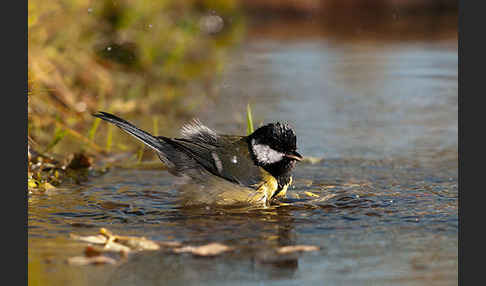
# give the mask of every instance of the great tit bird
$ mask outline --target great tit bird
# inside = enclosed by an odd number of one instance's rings
[[[169,138],[162,136],[154,136],[138,128],[125,120],[107,112],[99,112],[92,115],[115,125],[136,138],[155,151],[159,158],[167,167],[169,172],[174,175],[185,179],[181,188],[185,204],[218,204],[223,205],[247,203],[269,205],[272,199],[284,197],[288,188],[292,182],[291,170],[295,167],[296,161],[301,161],[302,157],[296,150],[296,136],[293,130],[289,125],[278,122],[265,125],[257,129],[251,134],[247,136],[240,136],[219,134],[205,126],[197,119],[184,125],[181,130],[181,138]]]

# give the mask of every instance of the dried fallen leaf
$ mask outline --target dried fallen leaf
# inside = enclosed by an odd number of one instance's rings
[[[97,244],[105,244],[107,241],[107,237],[103,235],[89,236],[79,236],[74,234],[70,234],[71,238],[77,240],[90,243]]]
[[[120,257],[127,257],[130,251],[130,250],[125,247],[125,246],[118,244],[113,245],[111,242],[106,248],[106,246],[102,246],[90,245],[85,248],[84,253],[86,257],[92,257],[104,254],[105,253],[118,254],[122,256]]]
[[[138,250],[156,250],[160,249],[159,244],[144,237],[125,236],[121,236],[115,235],[106,229],[101,227],[100,233],[108,238],[108,241],[114,243],[122,245],[131,249]]]
[[[165,241],[163,242],[158,242],[159,246],[164,247],[170,248],[181,247],[182,245],[182,243],[175,241]]]
[[[117,238],[116,241],[123,244],[128,246],[136,250],[156,250],[160,249],[160,245],[157,243],[153,241],[149,240],[144,237],[140,237],[142,238],[131,238],[125,239],[121,238]]]
[[[104,228],[99,229],[100,234],[95,236],[81,236],[73,234],[70,234],[70,238],[97,245],[103,245],[98,247],[90,246],[85,250],[85,256],[95,256],[100,254],[103,252],[118,252],[125,256],[130,252],[134,251],[149,250],[158,250],[162,247],[169,248],[181,247],[181,243],[176,241],[158,242],[147,239],[145,237],[123,236],[116,235]]]
[[[84,251],[85,256],[88,257],[92,257],[101,255],[103,251],[104,250],[98,247],[88,246],[87,246]]]
[[[82,265],[99,264],[116,264],[116,260],[112,258],[105,256],[99,255],[97,256],[89,257],[79,256],[68,258],[67,262],[71,265],[82,266]]]
[[[278,254],[287,254],[295,252],[299,252],[316,251],[320,249],[320,248],[316,246],[306,245],[295,245],[293,246],[288,246],[280,247],[277,251]]]
[[[174,249],[174,252],[178,253],[182,253],[189,252],[195,255],[202,256],[213,256],[221,254],[221,253],[233,250],[234,248],[218,243],[211,243],[206,245],[200,246],[187,246],[180,248]]]
[[[132,250],[128,247],[119,243],[110,240],[105,244],[104,249],[106,250],[118,252],[121,252],[125,254],[131,251]]]
[[[104,236],[108,238],[112,237],[113,236],[115,235],[110,231],[105,228],[100,228],[99,233]]]

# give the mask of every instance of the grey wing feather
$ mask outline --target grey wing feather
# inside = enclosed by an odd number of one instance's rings
[[[262,173],[259,167],[255,165],[248,153],[246,143],[243,144],[239,141],[226,143],[230,145],[215,146],[207,144],[193,142],[186,139],[172,139],[172,143],[177,145],[181,148],[185,149],[185,152],[207,170],[215,175],[237,184],[249,187],[254,187],[262,180]]]
[[[243,142],[243,136],[225,135],[217,134],[216,132],[202,124],[197,118],[182,126],[181,133],[182,138],[172,140],[175,144],[179,145],[208,171],[231,182],[239,184],[243,186],[253,187],[259,183],[262,178],[262,174],[260,168],[256,166],[250,156],[247,144]]]

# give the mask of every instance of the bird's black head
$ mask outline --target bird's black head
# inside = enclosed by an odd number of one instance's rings
[[[287,183],[286,181],[290,180],[290,172],[295,165],[295,162],[301,160],[302,156],[296,152],[296,136],[294,131],[288,124],[284,124],[277,122],[260,127],[247,137],[253,159],[256,165],[260,166],[270,173],[272,175],[283,185]]]

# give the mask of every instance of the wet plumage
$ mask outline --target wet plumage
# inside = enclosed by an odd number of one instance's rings
[[[153,149],[161,160],[168,168],[171,174],[185,179],[182,188],[186,203],[193,204],[206,204],[267,203],[275,196],[284,196],[286,191],[292,180],[290,173],[296,162],[302,158],[296,151],[296,139],[294,131],[286,124],[273,123],[260,127],[248,136],[222,135],[205,126],[199,120],[194,120],[181,128],[181,138],[170,138],[162,136],[153,136],[121,118],[105,112],[100,112],[93,115],[114,124]]]

